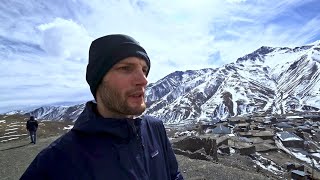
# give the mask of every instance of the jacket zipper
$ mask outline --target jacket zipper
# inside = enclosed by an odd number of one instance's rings
[[[148,168],[146,166],[146,157],[144,151],[144,147],[141,136],[140,137],[140,132],[137,132],[136,139],[137,137],[137,141],[140,147],[139,148],[139,152],[142,158],[144,169],[147,177],[149,178],[149,174],[147,170]]]
[[[142,142],[142,139],[140,135],[141,135],[141,128],[137,129],[134,123],[131,122],[133,122],[131,119],[130,123],[129,123],[133,130],[134,134],[135,134],[138,145],[138,152],[140,155],[143,164],[142,164],[144,168],[145,173],[146,173],[145,175],[149,178],[148,172],[145,170],[147,169],[146,164],[146,159],[144,151],[144,146]],[[143,173],[139,171],[142,176],[143,176],[144,173]]]

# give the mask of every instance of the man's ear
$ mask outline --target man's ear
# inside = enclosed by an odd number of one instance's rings
[[[94,98],[95,98],[96,103],[100,102],[101,100],[101,92],[100,94],[101,90],[101,87],[102,89],[101,82],[98,86],[96,93]]]

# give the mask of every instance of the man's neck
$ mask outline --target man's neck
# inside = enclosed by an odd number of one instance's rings
[[[133,115],[125,115],[118,112],[114,112],[106,109],[102,107],[97,105],[94,109],[93,107],[95,113],[105,118],[123,119],[126,118],[130,119],[134,119],[136,117]]]

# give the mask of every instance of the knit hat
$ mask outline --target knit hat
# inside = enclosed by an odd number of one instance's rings
[[[104,76],[115,64],[124,59],[128,57],[136,57],[144,59],[146,63],[149,68],[147,74],[149,73],[150,65],[150,60],[146,52],[139,44],[136,40],[129,36],[120,34],[115,34],[111,35],[108,35],[97,39],[92,42],[89,51],[89,61],[87,67],[86,75],[86,79],[90,87],[91,92],[96,99],[96,92],[98,87]]]

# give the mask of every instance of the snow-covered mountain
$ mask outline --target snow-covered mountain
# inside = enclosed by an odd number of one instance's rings
[[[35,116],[37,119],[48,120],[67,121],[75,121],[79,115],[80,115],[83,110],[85,106],[85,102],[81,104],[72,106],[44,106],[28,112],[26,112],[23,114]]]
[[[293,48],[282,48],[262,47],[252,53],[240,58],[234,63],[228,64],[217,69],[205,69],[196,71],[176,72],[172,73],[155,83],[148,86],[147,93],[147,98],[149,107],[146,113],[157,116],[168,123],[177,123],[188,120],[206,120],[210,121],[215,118],[223,119],[227,117],[255,113],[275,114],[286,113],[293,111],[319,111],[320,105],[320,43],[317,44]],[[280,62],[276,65],[274,62]]]
[[[208,68],[199,70],[177,71],[170,74],[156,82],[148,85],[146,92],[146,97],[148,108],[145,113],[161,118],[165,123],[179,123],[194,122],[199,120],[204,121],[211,121],[214,119],[224,119],[228,117],[255,113],[264,114],[278,114],[292,112],[319,111],[320,107],[320,42],[318,41],[310,45],[293,48],[281,47],[262,47],[257,50],[238,59],[233,63],[227,64],[219,68],[213,69]],[[84,104],[67,107],[42,107],[28,113],[42,119],[69,120],[75,120],[84,108]]]

